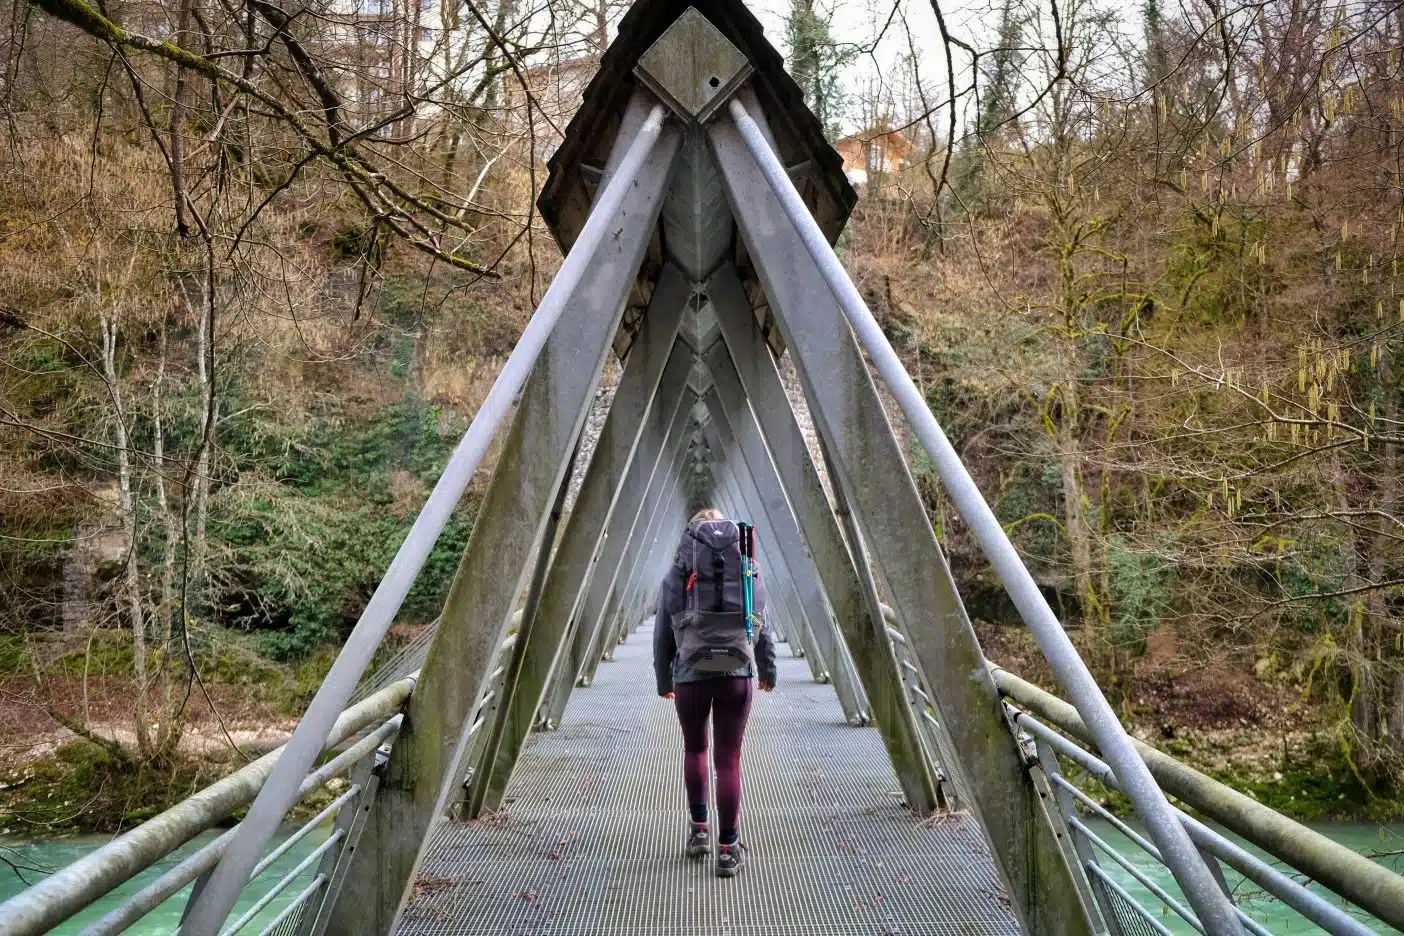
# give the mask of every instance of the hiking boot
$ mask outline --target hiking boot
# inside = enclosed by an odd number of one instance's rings
[[[711,845],[708,828],[705,823],[692,823],[692,830],[685,847],[686,854],[690,857],[699,857],[709,853]]]
[[[736,876],[745,863],[745,846],[738,842],[728,844],[719,844],[716,866],[716,872],[719,877],[728,878]]]

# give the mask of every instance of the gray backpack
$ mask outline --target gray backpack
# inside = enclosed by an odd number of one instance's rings
[[[671,617],[679,661],[701,672],[725,673],[754,664],[754,647],[747,637],[744,607],[742,563],[739,528],[733,521],[700,521],[688,526],[679,547],[677,561],[686,576],[686,608]]]

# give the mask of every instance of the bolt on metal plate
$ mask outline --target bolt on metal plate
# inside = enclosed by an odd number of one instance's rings
[[[705,123],[749,76],[753,69],[746,57],[704,16],[694,7],[688,7],[640,58],[633,73],[684,120]]]

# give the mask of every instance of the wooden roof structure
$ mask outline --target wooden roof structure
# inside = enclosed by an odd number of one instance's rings
[[[559,147],[548,162],[549,175],[537,205],[562,251],[568,251],[582,228],[606,168],[610,146],[624,120],[631,99],[641,83],[635,68],[653,45],[681,20],[700,17],[740,51],[751,65],[743,95],[753,113],[763,116],[777,151],[830,243],[838,238],[858,197],[843,173],[842,158],[826,141],[821,124],[806,105],[800,88],[785,70],[783,59],[765,37],[761,25],[740,0],[695,0],[689,7],[672,0],[639,0],[621,19],[618,36],[606,52]],[[701,126],[681,112],[677,117],[690,123],[674,179],[613,346],[621,360],[627,353],[663,263],[671,259],[698,283],[729,257],[737,263],[758,318],[777,354],[783,347],[777,330],[769,327],[766,300],[730,214]]]

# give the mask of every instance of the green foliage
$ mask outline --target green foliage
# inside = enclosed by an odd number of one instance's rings
[[[402,378],[409,376],[410,369],[413,362],[415,345],[414,337],[398,333],[392,340],[392,350],[390,368],[392,375]]]
[[[945,375],[929,384],[925,391],[925,399],[943,430],[957,448],[971,433],[979,430],[979,411],[975,405],[977,401],[968,386],[957,380],[954,373],[948,371]]]
[[[1142,8],[1143,31],[1146,47],[1145,75],[1144,80],[1147,86],[1153,86],[1162,80],[1167,70],[1167,60],[1165,26],[1160,0],[1146,0]]]
[[[1185,323],[1213,327],[1238,324],[1254,314],[1262,297],[1274,288],[1268,268],[1258,263],[1251,254],[1269,235],[1269,223],[1263,213],[1250,207],[1197,212],[1191,223],[1170,246],[1165,283],[1169,290],[1168,300],[1172,306],[1180,305]],[[1290,235],[1289,224],[1274,220],[1271,233],[1274,243]]]
[[[1021,44],[1024,24],[1012,0],[1005,0],[1001,8],[997,46],[982,68],[984,83],[978,127],[980,135],[992,133],[1005,121],[1011,118],[1016,109],[1019,78],[1019,48]]]
[[[1397,821],[1404,813],[1404,798],[1387,786],[1374,790],[1366,790],[1339,746],[1322,737],[1315,737],[1271,778],[1251,775],[1239,770],[1206,771],[1216,779],[1241,791],[1270,808],[1302,821],[1352,820]]]
[[[525,323],[512,315],[452,288],[452,282],[441,282],[431,276],[386,276],[375,291],[374,314],[379,321],[395,327],[383,331],[378,337],[377,350],[395,361],[405,358],[412,360],[415,342],[424,339],[418,333],[425,321],[431,320],[446,326],[438,338],[481,357],[492,357],[510,353]]]
[[[301,717],[317,692],[330,669],[336,655],[333,648],[324,646],[293,662],[291,679],[280,687],[279,697],[274,700],[278,708],[283,714],[293,717]]]
[[[439,435],[437,411],[415,399],[385,408],[364,424],[328,418],[317,421],[284,462],[284,484],[242,505],[215,528],[238,571],[221,604],[232,623],[259,629],[259,648],[278,660],[300,659],[326,643],[339,639],[345,627],[357,618],[411,526],[422,494],[437,480],[452,450],[453,440]],[[472,505],[461,508],[450,521],[402,608],[401,619],[420,624],[436,615],[473,526]]]
[[[933,461],[915,434],[910,434],[909,439],[909,460],[914,478],[920,479],[932,474],[936,469]]]
[[[26,378],[10,396],[11,402],[25,408],[30,416],[48,416],[76,387],[78,378],[74,371],[75,363],[67,360],[65,349],[59,341],[45,337],[16,343],[8,356],[15,371],[25,374]]]
[[[833,37],[831,29],[832,12],[816,8],[815,0],[793,0],[790,15],[786,22],[787,39],[790,50],[790,72],[804,94],[805,102],[819,119],[829,140],[837,138],[844,107],[844,97],[840,81],[841,69],[853,58],[853,52],[841,47]]]
[[[1111,536],[1107,544],[1107,556],[1112,597],[1111,641],[1117,646],[1132,646],[1139,652],[1144,652],[1145,636],[1159,624],[1170,601],[1175,569],[1158,554],[1131,548],[1123,536]]]
[[[133,673],[134,657],[130,631],[94,629],[83,643],[76,645],[46,667],[47,671],[60,673],[73,677],[80,677],[86,672],[91,675],[127,675]]]
[[[344,229],[333,236],[331,246],[332,259],[337,262],[356,261],[367,255],[374,262],[378,262],[384,257],[385,243],[370,226],[357,226]]]
[[[214,780],[217,774],[208,765],[180,760],[160,765],[138,766],[89,741],[79,740],[59,748],[54,755],[29,762],[16,771],[0,774],[0,826],[47,827],[49,831],[112,832],[153,817]]]
[[[308,497],[347,495],[384,505],[392,502],[391,474],[402,470],[429,484],[436,481],[452,451],[455,442],[440,435],[438,410],[415,397],[380,409],[368,419],[358,419],[334,408],[313,418],[306,427],[286,435],[246,433],[240,440],[258,461],[266,460],[282,484]]]
[[[28,646],[23,635],[0,633],[0,679],[17,676],[27,672],[30,666]]]
[[[1060,479],[1056,475],[1051,479],[1043,476],[1036,464],[1024,462],[1017,465],[1010,478],[1000,490],[994,505],[994,510],[1023,556],[1042,571],[1052,570],[1059,557],[1061,527],[1051,511],[1056,511]]]

